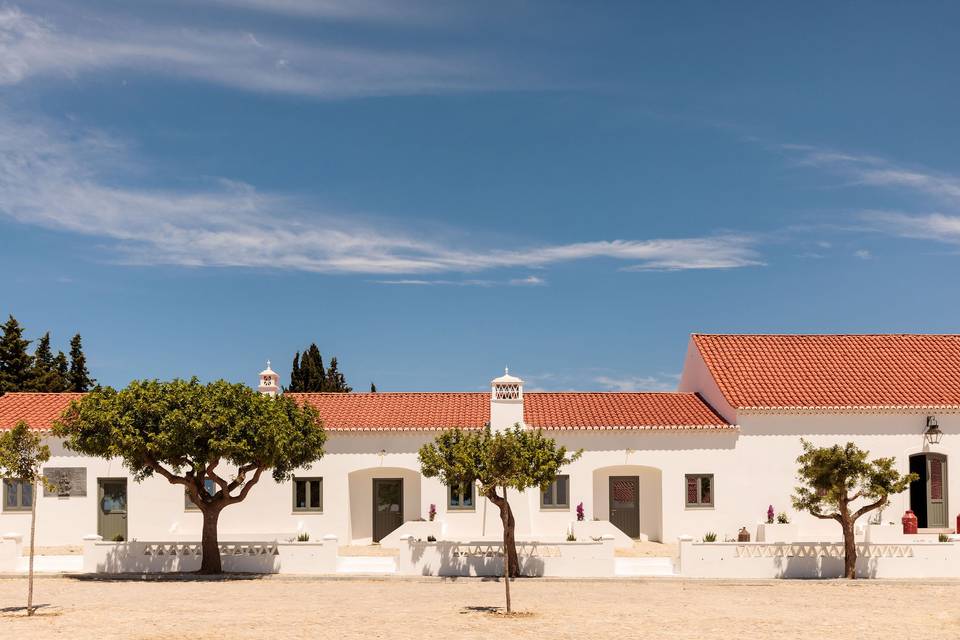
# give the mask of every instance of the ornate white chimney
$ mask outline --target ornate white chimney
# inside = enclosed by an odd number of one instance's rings
[[[523,427],[523,380],[509,374],[509,369],[505,368],[504,375],[491,381],[491,399],[490,426],[493,431],[505,430],[518,423]]]
[[[260,372],[259,377],[260,382],[257,390],[262,394],[273,396],[276,396],[280,391],[278,374],[271,369],[270,361],[268,360],[266,369]]]

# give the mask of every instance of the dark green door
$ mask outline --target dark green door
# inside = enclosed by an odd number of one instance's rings
[[[609,481],[609,500],[610,522],[619,528],[631,538],[639,538],[639,478],[635,476],[610,476]]]
[[[106,541],[121,540],[127,540],[127,479],[98,479],[98,534]]]
[[[399,527],[403,522],[403,486],[402,479],[396,478],[387,479],[375,478],[373,482],[373,541],[377,542]]]

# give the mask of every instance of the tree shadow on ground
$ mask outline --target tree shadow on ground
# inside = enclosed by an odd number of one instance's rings
[[[209,574],[185,573],[138,573],[102,574],[91,573],[66,575],[64,577],[78,581],[101,582],[222,582],[262,580],[271,574],[233,573]]]

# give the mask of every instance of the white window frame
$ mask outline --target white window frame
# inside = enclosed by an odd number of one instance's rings
[[[15,478],[3,479],[3,489],[2,493],[3,507],[3,512],[16,513],[31,512],[33,502],[37,499],[35,486],[27,480]],[[24,487],[30,487],[31,504],[25,506],[23,495],[24,491]],[[14,506],[8,506],[8,496],[10,491],[14,491],[16,498]]]
[[[560,474],[540,495],[540,510],[554,510],[556,511],[569,510],[571,505],[570,492],[570,476],[565,474]],[[557,504],[557,496],[558,482],[563,481],[566,485],[566,503],[562,504]],[[549,494],[550,502],[548,503],[544,500]]]
[[[711,509],[715,508],[716,500],[716,488],[715,475],[711,473],[690,473],[684,475],[684,485],[685,507],[688,509]],[[688,501],[688,486],[691,479],[695,479],[697,484],[697,502],[692,503]],[[701,502],[703,492],[702,487],[702,481],[704,478],[708,479],[710,484],[710,497],[711,499],[709,503]]]
[[[447,510],[457,512],[469,511],[476,511],[476,483],[466,483],[459,487],[457,492],[458,504],[454,506],[453,501],[454,494],[453,487],[448,487],[447,494]],[[466,494],[472,498],[470,507],[462,505]],[[469,488],[469,491],[465,494],[463,491]]]

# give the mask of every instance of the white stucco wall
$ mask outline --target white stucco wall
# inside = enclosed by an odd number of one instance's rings
[[[655,539],[672,540],[684,533],[699,539],[707,531],[716,531],[722,541],[746,526],[753,536],[769,505],[791,514],[803,538],[834,539],[840,536],[838,525],[791,512],[790,501],[802,436],[821,446],[852,440],[875,456],[895,456],[901,472],[908,472],[908,455],[923,451],[924,413],[864,415],[755,415],[740,413],[740,431],[548,431],[549,435],[572,450],[585,449],[581,458],[562,472],[570,476],[570,508],[541,510],[538,491],[510,495],[520,536],[563,537],[575,515],[576,503],[583,501],[587,519],[608,517],[607,481],[610,475],[637,475],[640,481],[640,531]],[[334,534],[343,542],[367,543],[372,537],[372,478],[404,478],[404,520],[426,519],[430,503],[436,504],[445,535],[453,537],[484,537],[500,535],[498,509],[478,495],[474,511],[447,511],[446,489],[435,479],[420,478],[416,451],[436,434],[428,432],[380,433],[371,434],[331,433],[325,458],[300,476],[324,478],[323,513],[293,512],[291,483],[277,484],[265,475],[244,502],[224,509],[219,526],[223,539],[282,538],[307,530],[316,541],[326,534]],[[79,544],[83,536],[97,532],[97,479],[128,476],[119,462],[77,457],[53,442],[53,456],[47,466],[85,466],[87,470],[87,497],[38,497],[38,543],[42,545]],[[195,540],[200,536],[201,515],[184,509],[183,489],[157,477],[138,483],[128,481],[128,538],[142,540]],[[947,455],[947,512],[951,526],[960,508],[960,415],[938,414],[944,440],[933,450]],[[686,473],[714,474],[715,507],[690,509],[685,506]],[[0,512],[0,532],[29,533],[29,512]],[[883,519],[898,522],[909,503],[908,492],[894,498]]]

